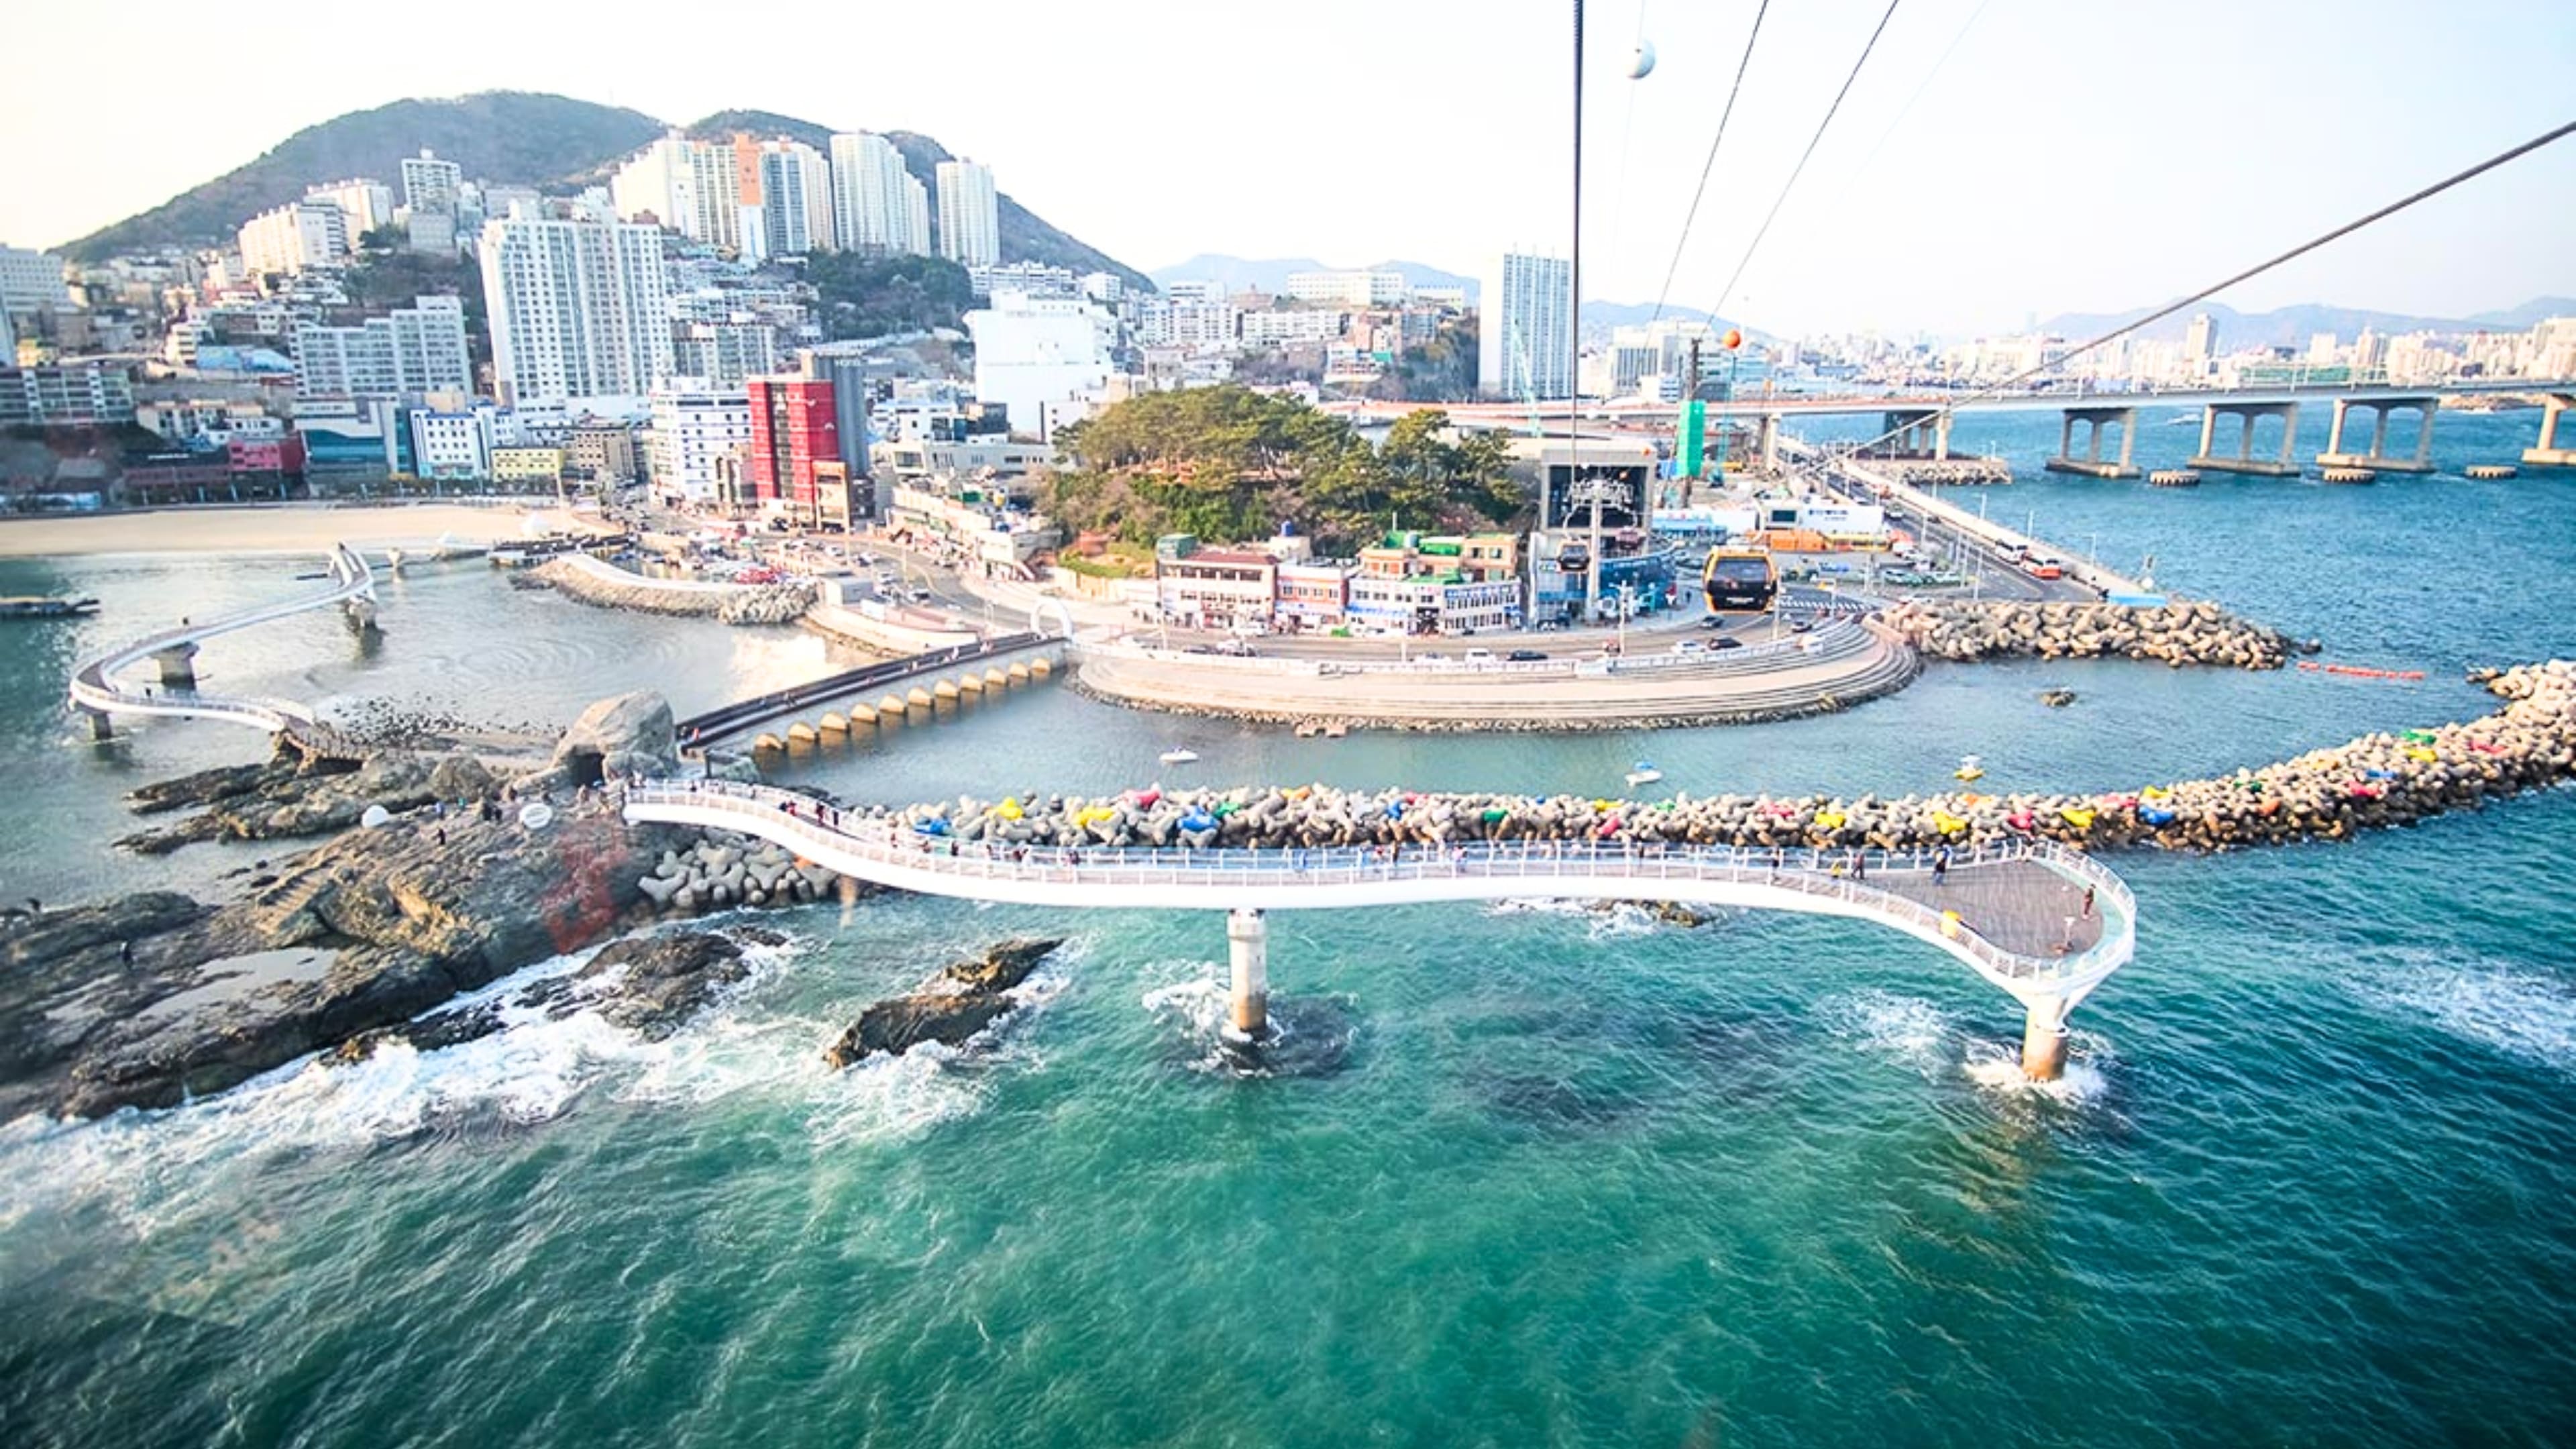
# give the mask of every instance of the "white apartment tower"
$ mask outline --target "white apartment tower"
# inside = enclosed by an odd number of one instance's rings
[[[1571,265],[1567,259],[1506,253],[1482,287],[1479,326],[1479,389],[1490,396],[1510,400],[1561,399],[1572,395]]]
[[[838,248],[830,168],[822,152],[796,141],[779,140],[762,144],[758,159],[762,216],[769,256],[791,256]]]
[[[237,236],[246,271],[253,276],[268,273],[296,274],[312,266],[330,265],[349,256],[351,238],[346,214],[331,200],[311,198],[281,206],[254,217],[241,228]]]
[[[957,159],[940,162],[936,170],[940,221],[939,240],[941,254],[968,267],[997,265],[999,260],[997,196],[990,168],[970,160]]]
[[[414,251],[445,252],[455,249],[463,186],[461,168],[456,163],[438,160],[430,150],[424,148],[418,157],[402,159],[399,169],[409,244]]]
[[[393,189],[381,182],[364,179],[352,179],[308,188],[305,199],[327,201],[341,209],[346,219],[347,232],[353,247],[367,232],[391,225],[394,219]]]
[[[673,372],[668,273],[659,229],[635,224],[541,219],[522,208],[509,217],[490,220],[483,231],[480,250],[497,388],[510,405],[591,397],[644,395]]]
[[[53,253],[0,245],[0,311],[30,312],[48,308],[63,310],[72,306],[63,260]]]
[[[833,213],[837,237],[843,249],[875,255],[924,254],[929,251],[927,189],[910,174],[898,149],[884,137],[869,133],[850,133],[832,137],[830,161]]]

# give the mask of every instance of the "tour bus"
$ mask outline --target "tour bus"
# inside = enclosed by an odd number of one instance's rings
[[[1757,549],[1718,547],[1708,554],[1702,575],[1707,606],[1712,613],[1759,613],[1771,608],[1777,591],[1777,571],[1769,552]]]

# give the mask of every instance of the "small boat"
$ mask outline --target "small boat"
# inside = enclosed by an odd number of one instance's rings
[[[1660,782],[1664,777],[1662,772],[1650,763],[1645,761],[1638,761],[1635,766],[1625,777],[1626,784],[1632,788]]]
[[[1972,781],[1982,778],[1985,773],[1979,756],[1969,755],[1964,757],[1954,774],[1955,778],[1962,781]]]
[[[1158,758],[1160,762],[1166,765],[1188,764],[1198,761],[1200,757],[1196,752],[1186,748],[1177,747],[1161,753]]]

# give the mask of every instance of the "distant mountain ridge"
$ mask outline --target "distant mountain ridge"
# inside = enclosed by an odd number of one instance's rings
[[[310,185],[364,175],[398,186],[398,162],[426,147],[459,165],[466,176],[508,184],[551,187],[600,182],[624,159],[670,129],[669,124],[636,111],[540,93],[490,92],[453,99],[405,100],[339,117],[299,131],[260,157],[162,204],[62,246],[63,253],[82,261],[140,247],[220,243],[257,213],[299,198]],[[997,206],[1002,258],[1117,274],[1134,286],[1152,286],[1148,277],[1045,222],[1007,195],[1000,195]],[[828,150],[831,127],[758,110],[727,110],[686,127],[693,136],[722,137],[740,131],[763,137],[788,136]],[[916,133],[889,131],[910,171],[935,190],[935,166],[950,155],[936,140]]]
[[[1354,267],[1335,267],[1309,257],[1249,259],[1223,254],[1200,254],[1182,262],[1153,269],[1150,274],[1158,285],[1166,286],[1175,281],[1215,281],[1228,291],[1256,290],[1274,295],[1284,291],[1291,273],[1329,270],[1394,271],[1404,275],[1409,288],[1464,287],[1472,304],[1478,293],[1477,279],[1417,262],[1390,260]]]
[[[2221,351],[2246,345],[2304,347],[2316,333],[2331,332],[2348,341],[2365,326],[2384,336],[2419,331],[2456,332],[2481,330],[2521,332],[2551,317],[2576,315],[2576,298],[2551,296],[2532,299],[2516,307],[2459,318],[2441,318],[2317,304],[2300,304],[2257,313],[2244,313],[2217,302],[2204,303],[2162,320],[2135,335],[2163,341],[2182,341],[2194,315],[2205,312],[2213,319]],[[2085,339],[2134,321],[2157,309],[2145,306],[2121,313],[2066,313],[2038,323],[2038,333],[2073,339]]]

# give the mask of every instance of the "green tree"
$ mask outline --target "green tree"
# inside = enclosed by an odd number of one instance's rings
[[[806,259],[805,278],[817,295],[817,317],[829,339],[864,338],[900,332],[962,327],[964,313],[975,305],[970,279],[964,267],[944,258],[911,255],[876,257],[840,252],[819,252]]]

